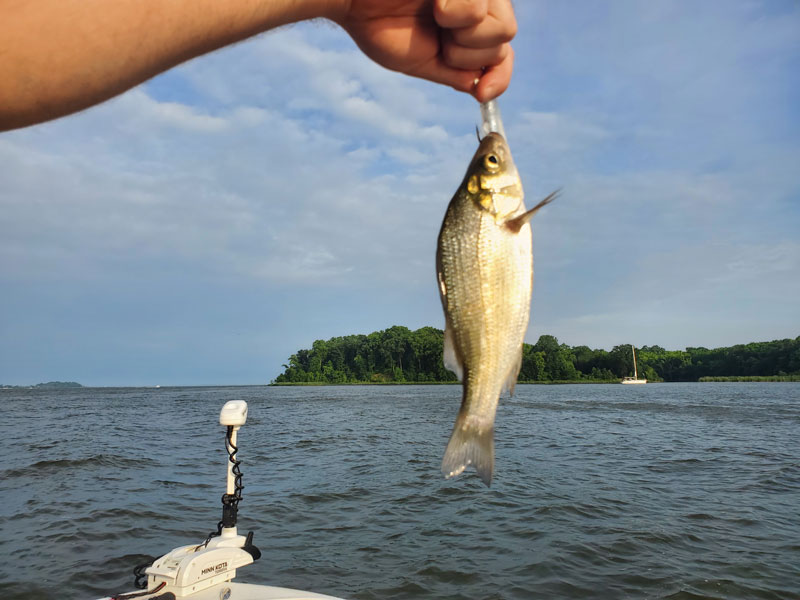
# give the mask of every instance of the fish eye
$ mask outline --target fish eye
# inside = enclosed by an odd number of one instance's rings
[[[491,153],[485,157],[484,162],[484,166],[489,170],[493,171],[498,169],[500,165],[500,161],[496,155]]]

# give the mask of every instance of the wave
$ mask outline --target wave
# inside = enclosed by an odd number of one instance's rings
[[[1,476],[5,479],[11,479],[21,477],[35,477],[45,475],[56,475],[75,470],[104,468],[137,469],[149,468],[159,464],[154,460],[147,458],[139,458],[135,459],[123,456],[111,454],[100,454],[81,458],[44,460],[36,462],[24,467],[3,471]]]

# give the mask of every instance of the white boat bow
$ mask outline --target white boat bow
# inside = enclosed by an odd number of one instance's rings
[[[342,599],[317,593],[286,588],[233,582],[224,582],[194,593],[188,596],[171,596],[177,598],[189,598],[193,600],[342,600]],[[151,594],[133,596],[130,600],[155,600],[163,598],[165,600],[170,597],[167,592],[162,589]],[[126,595],[115,596],[121,600],[125,600]],[[114,596],[101,599],[102,600],[114,600]]]

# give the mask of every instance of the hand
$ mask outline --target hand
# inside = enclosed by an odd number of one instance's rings
[[[481,103],[501,95],[509,85],[513,64],[513,51],[509,43],[516,33],[516,22],[510,0],[351,0],[347,9],[335,19],[349,34],[366,55],[386,68],[451,86],[458,90],[471,93]]]

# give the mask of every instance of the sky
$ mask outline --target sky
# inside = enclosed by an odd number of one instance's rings
[[[395,325],[444,327],[435,274],[435,243],[444,212],[477,146],[478,103],[447,87],[389,72],[368,60],[341,29],[322,21],[286,27],[186,63],[106,103],[70,117],[0,135],[0,384],[23,385],[60,379],[94,386],[264,384],[278,375],[290,355],[320,339],[379,330]],[[529,207],[558,187],[563,194],[533,218],[535,278],[528,343],[547,333],[564,343],[609,349],[618,344],[715,347],[800,336],[800,5],[793,1],[523,1],[514,3],[519,24],[514,77],[499,103]]]

